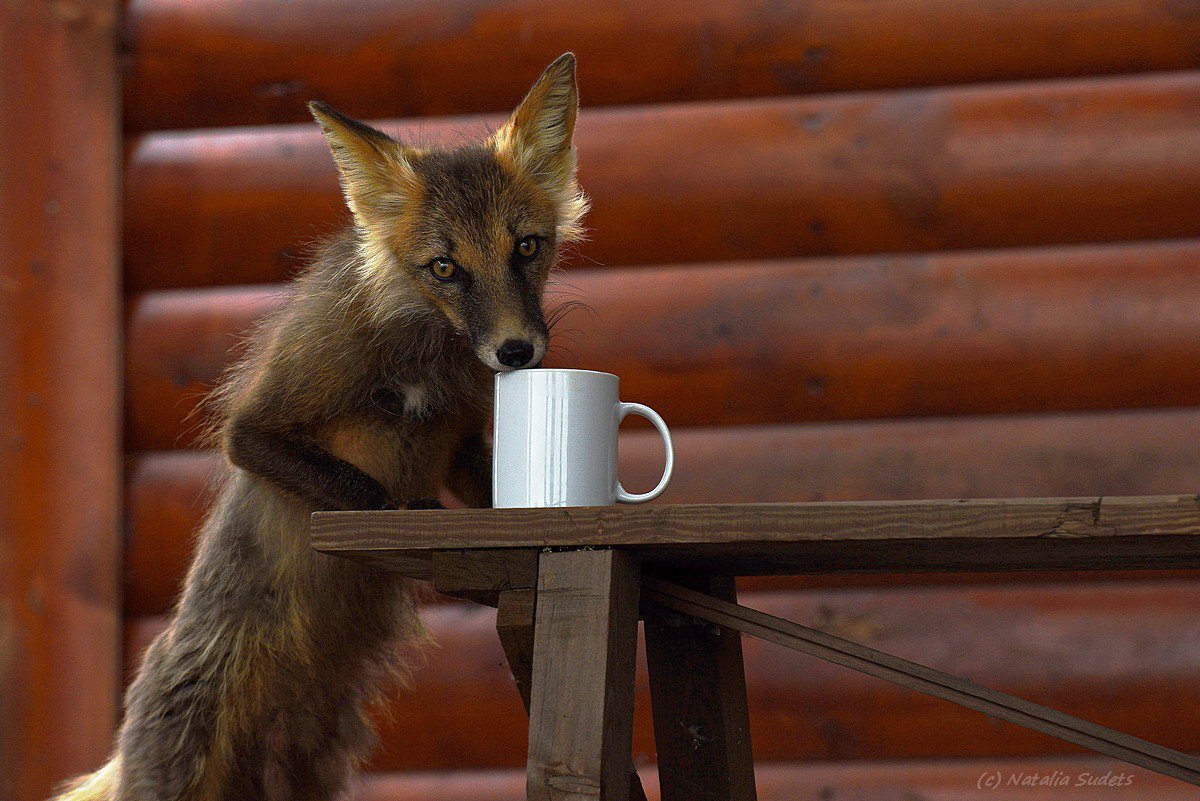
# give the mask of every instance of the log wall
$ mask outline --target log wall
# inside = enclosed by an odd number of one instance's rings
[[[569,316],[552,363],[618,371],[624,397],[654,405],[676,431],[677,475],[663,502],[1193,493],[1200,480],[1200,15],[1189,2],[973,0],[630,2],[304,0],[300,3],[132,0],[125,6],[125,576],[125,676],[170,609],[222,462],[197,448],[198,408],[254,320],[278,304],[313,241],[346,222],[333,167],[303,102],[323,98],[406,139],[448,144],[495,124],[554,55],[576,50],[584,108],[577,129],[582,184],[594,200],[590,240],[568,255],[554,302],[581,297],[596,313]],[[903,575],[747,580],[742,591],[750,604],[1186,750],[1200,750],[1200,711],[1191,700],[1200,663],[1200,593],[1193,573]],[[1114,767],[1055,741],[831,667],[748,644],[747,660],[761,799],[986,797],[977,780],[985,771],[1099,773]],[[525,719],[492,631],[494,612],[442,599],[428,613],[441,644],[409,693],[394,700],[361,799],[519,799]],[[1007,798],[1085,800],[1184,798],[1179,785],[1139,770],[1129,787],[1012,789]],[[648,486],[659,473],[658,437],[632,423],[621,442],[625,485]],[[640,762],[653,761],[643,680],[635,748]]]
[[[119,85],[115,47],[118,3],[107,0],[82,0],[72,3],[0,3],[0,800],[41,801],[65,778],[97,768],[108,753],[119,713],[121,600],[120,583],[121,412],[119,202]]]

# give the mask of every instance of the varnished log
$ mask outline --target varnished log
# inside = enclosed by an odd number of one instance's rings
[[[127,615],[160,614],[171,607],[179,590],[196,544],[201,523],[214,499],[214,490],[225,474],[224,463],[213,454],[183,451],[172,451],[128,459],[126,467],[124,577],[124,610]]]
[[[546,305],[574,297],[584,299],[596,313],[571,313],[558,327],[548,364],[606,370],[620,374],[622,397],[654,406],[673,427],[928,415],[1058,411],[1197,404],[1200,398],[1200,267],[1200,239],[1174,242],[915,256],[758,262],[570,274]],[[127,442],[134,450],[188,445],[202,429],[193,410],[237,352],[236,343],[255,319],[279,302],[276,286],[149,292],[132,302],[128,332]]]
[[[0,797],[8,801],[43,801],[63,779],[99,768],[108,754],[118,714],[120,619],[120,408],[119,105],[115,28],[120,4],[111,0],[81,0],[69,3],[0,3],[0,335]]]
[[[1195,580],[1174,582],[833,590],[798,593],[744,593],[740,600],[750,607],[939,669],[1181,750],[1200,751],[1200,713],[1195,704],[1195,676],[1200,670],[1200,644],[1194,635],[1200,599]],[[754,750],[759,765],[778,760],[839,759],[860,760],[1023,757],[1075,751],[1070,746],[1015,726],[991,722],[976,713],[805,656],[783,653],[770,644],[747,638],[743,643]],[[444,605],[428,609],[425,617],[440,647],[429,651],[427,664],[416,674],[412,691],[397,693],[381,716],[382,746],[371,762],[375,770],[466,770],[524,766],[527,718],[495,631],[495,610],[471,605]],[[635,719],[634,756],[638,764],[654,761],[645,668],[640,667]],[[162,624],[155,618],[130,619],[127,659],[131,662]],[[760,781],[760,799],[778,798]]]
[[[755,768],[762,801],[813,801],[830,798],[867,798],[877,801],[910,801],[929,798],[951,798],[957,801],[990,801],[1000,796],[1015,801],[1176,801],[1187,792],[1178,781],[1108,759],[1063,756],[1035,759],[998,758],[888,762],[761,763]],[[443,773],[374,774],[354,796],[354,801],[486,801],[525,801],[524,774],[520,771],[468,771]],[[652,768],[646,768],[650,801],[658,801],[656,774]],[[999,780],[999,788],[990,785]]]
[[[518,99],[545,64],[567,49],[580,58],[583,101],[589,105],[629,104],[1188,68],[1200,65],[1200,23],[1169,5],[1122,0],[1078,4],[1065,0],[1025,0],[1000,6],[981,0],[906,0],[875,6],[822,1],[764,6],[751,0],[690,4],[666,0],[609,2],[584,9],[568,0],[515,2],[481,7],[463,0],[435,3],[351,1],[248,5],[228,0],[134,0],[129,3],[124,32],[130,53],[126,84],[126,125],[135,130],[292,122],[306,119],[305,101],[323,99],[368,115],[422,115],[501,110]]]
[[[1200,235],[1194,200],[1200,193],[1200,125],[1194,110],[1200,99],[1200,71],[1149,76],[882,93],[584,111],[577,127],[581,183],[593,199],[590,240],[579,247],[579,267],[1073,243]],[[306,244],[346,218],[329,153],[315,125],[299,126],[151,135],[132,142],[126,175],[126,276],[128,289],[278,281],[300,265]],[[500,119],[493,117],[410,121],[383,125],[407,138],[454,141]]]

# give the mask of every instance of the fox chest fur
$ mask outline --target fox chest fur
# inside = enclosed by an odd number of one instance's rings
[[[369,396],[369,403],[358,410],[318,427],[316,440],[336,457],[355,466],[380,483],[392,498],[433,498],[449,478],[460,443],[485,429],[491,405],[491,375],[479,378],[475,386],[463,387],[471,394],[451,399],[440,396],[429,383],[401,376],[383,374]]]

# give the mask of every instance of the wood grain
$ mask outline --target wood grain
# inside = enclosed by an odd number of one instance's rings
[[[540,556],[534,631],[533,671],[531,685],[527,793],[530,801],[629,801],[640,568],[627,554],[613,550],[551,552]]]
[[[534,630],[536,603],[536,590],[532,589],[505,590],[498,593],[497,600],[496,630],[507,662],[526,711],[530,710],[533,668]],[[646,794],[639,773],[635,769],[630,771],[628,795],[629,801],[646,801]]]
[[[202,291],[195,293],[168,293],[127,305],[125,365],[126,388],[125,405],[126,447],[131,450],[154,448],[168,449],[196,443],[203,435],[208,418],[203,401],[224,370],[242,353],[241,344],[252,323],[282,300],[283,287],[224,290],[218,296]],[[171,387],[156,380],[147,384],[146,378],[164,376],[163,368],[172,372]],[[189,318],[195,325],[189,342],[180,337]],[[208,305],[214,313],[198,319],[197,310]],[[152,410],[161,404],[169,405],[162,416]]]
[[[120,623],[120,264],[118,235],[119,129],[116,22],[119,3],[109,0],[80,0],[70,3],[0,3],[0,336],[0,797],[8,801],[42,801],[64,779],[102,766],[119,715]]]
[[[756,793],[745,677],[740,633],[712,626],[689,615],[681,615],[661,604],[643,602],[644,633],[653,712],[657,760],[663,801],[756,801]],[[731,577],[683,575],[671,577],[672,581],[701,592],[736,603],[737,594]]]
[[[1200,138],[1197,134],[1200,71],[1145,76],[822,97],[772,99],[583,111],[577,129],[581,183],[594,201],[587,223],[592,233],[572,264],[579,267],[1038,245],[1200,236],[1194,201],[1200,191]],[[126,286],[128,290],[278,281],[301,265],[306,244],[346,219],[332,163],[316,125],[149,135],[130,143],[125,189]],[[383,123],[403,136],[453,142],[499,119],[457,118]]]
[[[1196,580],[1182,581],[987,586],[900,587],[741,594],[742,602],[765,612],[1107,725],[1190,752],[1200,752],[1200,711],[1195,704],[1195,677],[1200,671],[1200,591]],[[755,757],[759,760],[759,797],[776,799],[761,782],[761,766],[774,761],[968,758],[1003,759],[1074,751],[1068,744],[813,658],[748,637],[743,644]],[[447,771],[524,766],[528,720],[495,631],[496,612],[485,607],[458,604],[429,608],[424,615],[437,645],[414,678],[415,691],[393,695],[380,719],[382,747],[371,762],[375,770]],[[639,668],[633,755],[640,766],[655,761],[645,665]],[[161,626],[152,618],[130,619],[129,660]]]
[[[653,406],[673,426],[753,424],[930,415],[1061,411],[1200,404],[1200,305],[1200,239],[1176,242],[920,256],[760,262],[570,274],[551,308],[568,295],[585,299],[596,314],[570,314],[561,324],[548,364],[606,370],[621,375],[623,397]],[[279,303],[280,287],[148,292],[132,302],[128,332],[127,435],[131,448],[170,448],[190,444],[202,430],[195,408],[238,352],[237,344],[253,321]]]
[[[511,590],[531,590],[537,586],[538,554],[537,550],[506,550],[502,552],[454,551],[439,551],[433,555],[433,583],[436,590],[446,595],[462,598],[496,607],[500,595]]]
[[[216,454],[180,450],[134,456],[126,459],[123,567],[124,611],[127,615],[162,614],[172,607],[195,549],[200,525],[215,499],[215,485],[224,478],[226,465]]]
[[[988,416],[690,429],[676,430],[676,470],[661,503],[817,501],[1111,495],[1172,494],[1200,486],[1200,453],[1190,443],[1200,440],[1200,413],[1190,408],[1059,414]],[[621,479],[630,488],[651,488],[661,469],[661,445],[651,433],[630,432],[620,441]]]
[[[433,4],[351,0],[249,6],[228,0],[131,0],[123,30],[129,47],[125,123],[134,130],[306,121],[305,101],[321,98],[361,115],[420,115],[503,110],[522,96],[544,65],[568,49],[580,59],[582,96],[588,105],[626,104],[1200,67],[1200,23],[1170,5],[1122,0],[1094,1],[1082,6],[1067,0],[1026,0],[1001,6],[979,0],[907,0],[868,7],[829,1],[766,6],[750,0],[685,5],[667,0],[608,2],[583,14],[569,0],[523,1],[482,7],[463,0]],[[635,59],[630,54],[653,51],[658,57]]]
[[[467,548],[622,547],[650,564],[748,575],[823,572],[981,569],[1200,568],[1200,498],[1189,496],[782,504],[749,504],[393,512],[316,512],[311,521],[312,546],[323,553],[368,560],[384,567],[392,556]]]
[[[1200,412],[1192,408],[1127,412],[676,430],[677,467],[671,484],[661,501],[678,503],[717,502],[747,503],[832,500],[905,500],[934,497],[1069,496],[1173,493],[1200,485]],[[217,458],[208,453],[181,451],[140,453],[129,460],[126,477],[125,609],[132,615],[162,614],[174,601],[192,552],[194,534],[208,505],[207,477],[220,472]],[[1052,579],[1047,574],[972,574],[808,576],[769,581],[773,587],[792,587],[852,583],[955,581],[972,583]],[[620,475],[631,488],[650,488],[661,470],[661,442],[653,432],[630,431],[621,436]],[[1144,573],[1127,571],[1115,574],[1062,576],[1064,581],[1149,577]]]
[[[507,590],[499,593],[497,600],[496,630],[518,692],[526,711],[530,708],[534,641],[534,627],[536,604],[536,589]]]
[[[913,689],[1064,740],[1200,787],[1200,759],[1195,757],[977,684],[849,641],[655,578],[645,578],[643,588],[647,601],[735,630]]]

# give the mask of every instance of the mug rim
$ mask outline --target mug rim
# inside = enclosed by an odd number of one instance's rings
[[[498,378],[502,376],[535,373],[546,373],[550,372],[567,373],[579,373],[606,376],[617,377],[615,373],[578,368],[523,368],[514,370],[495,373]]]

